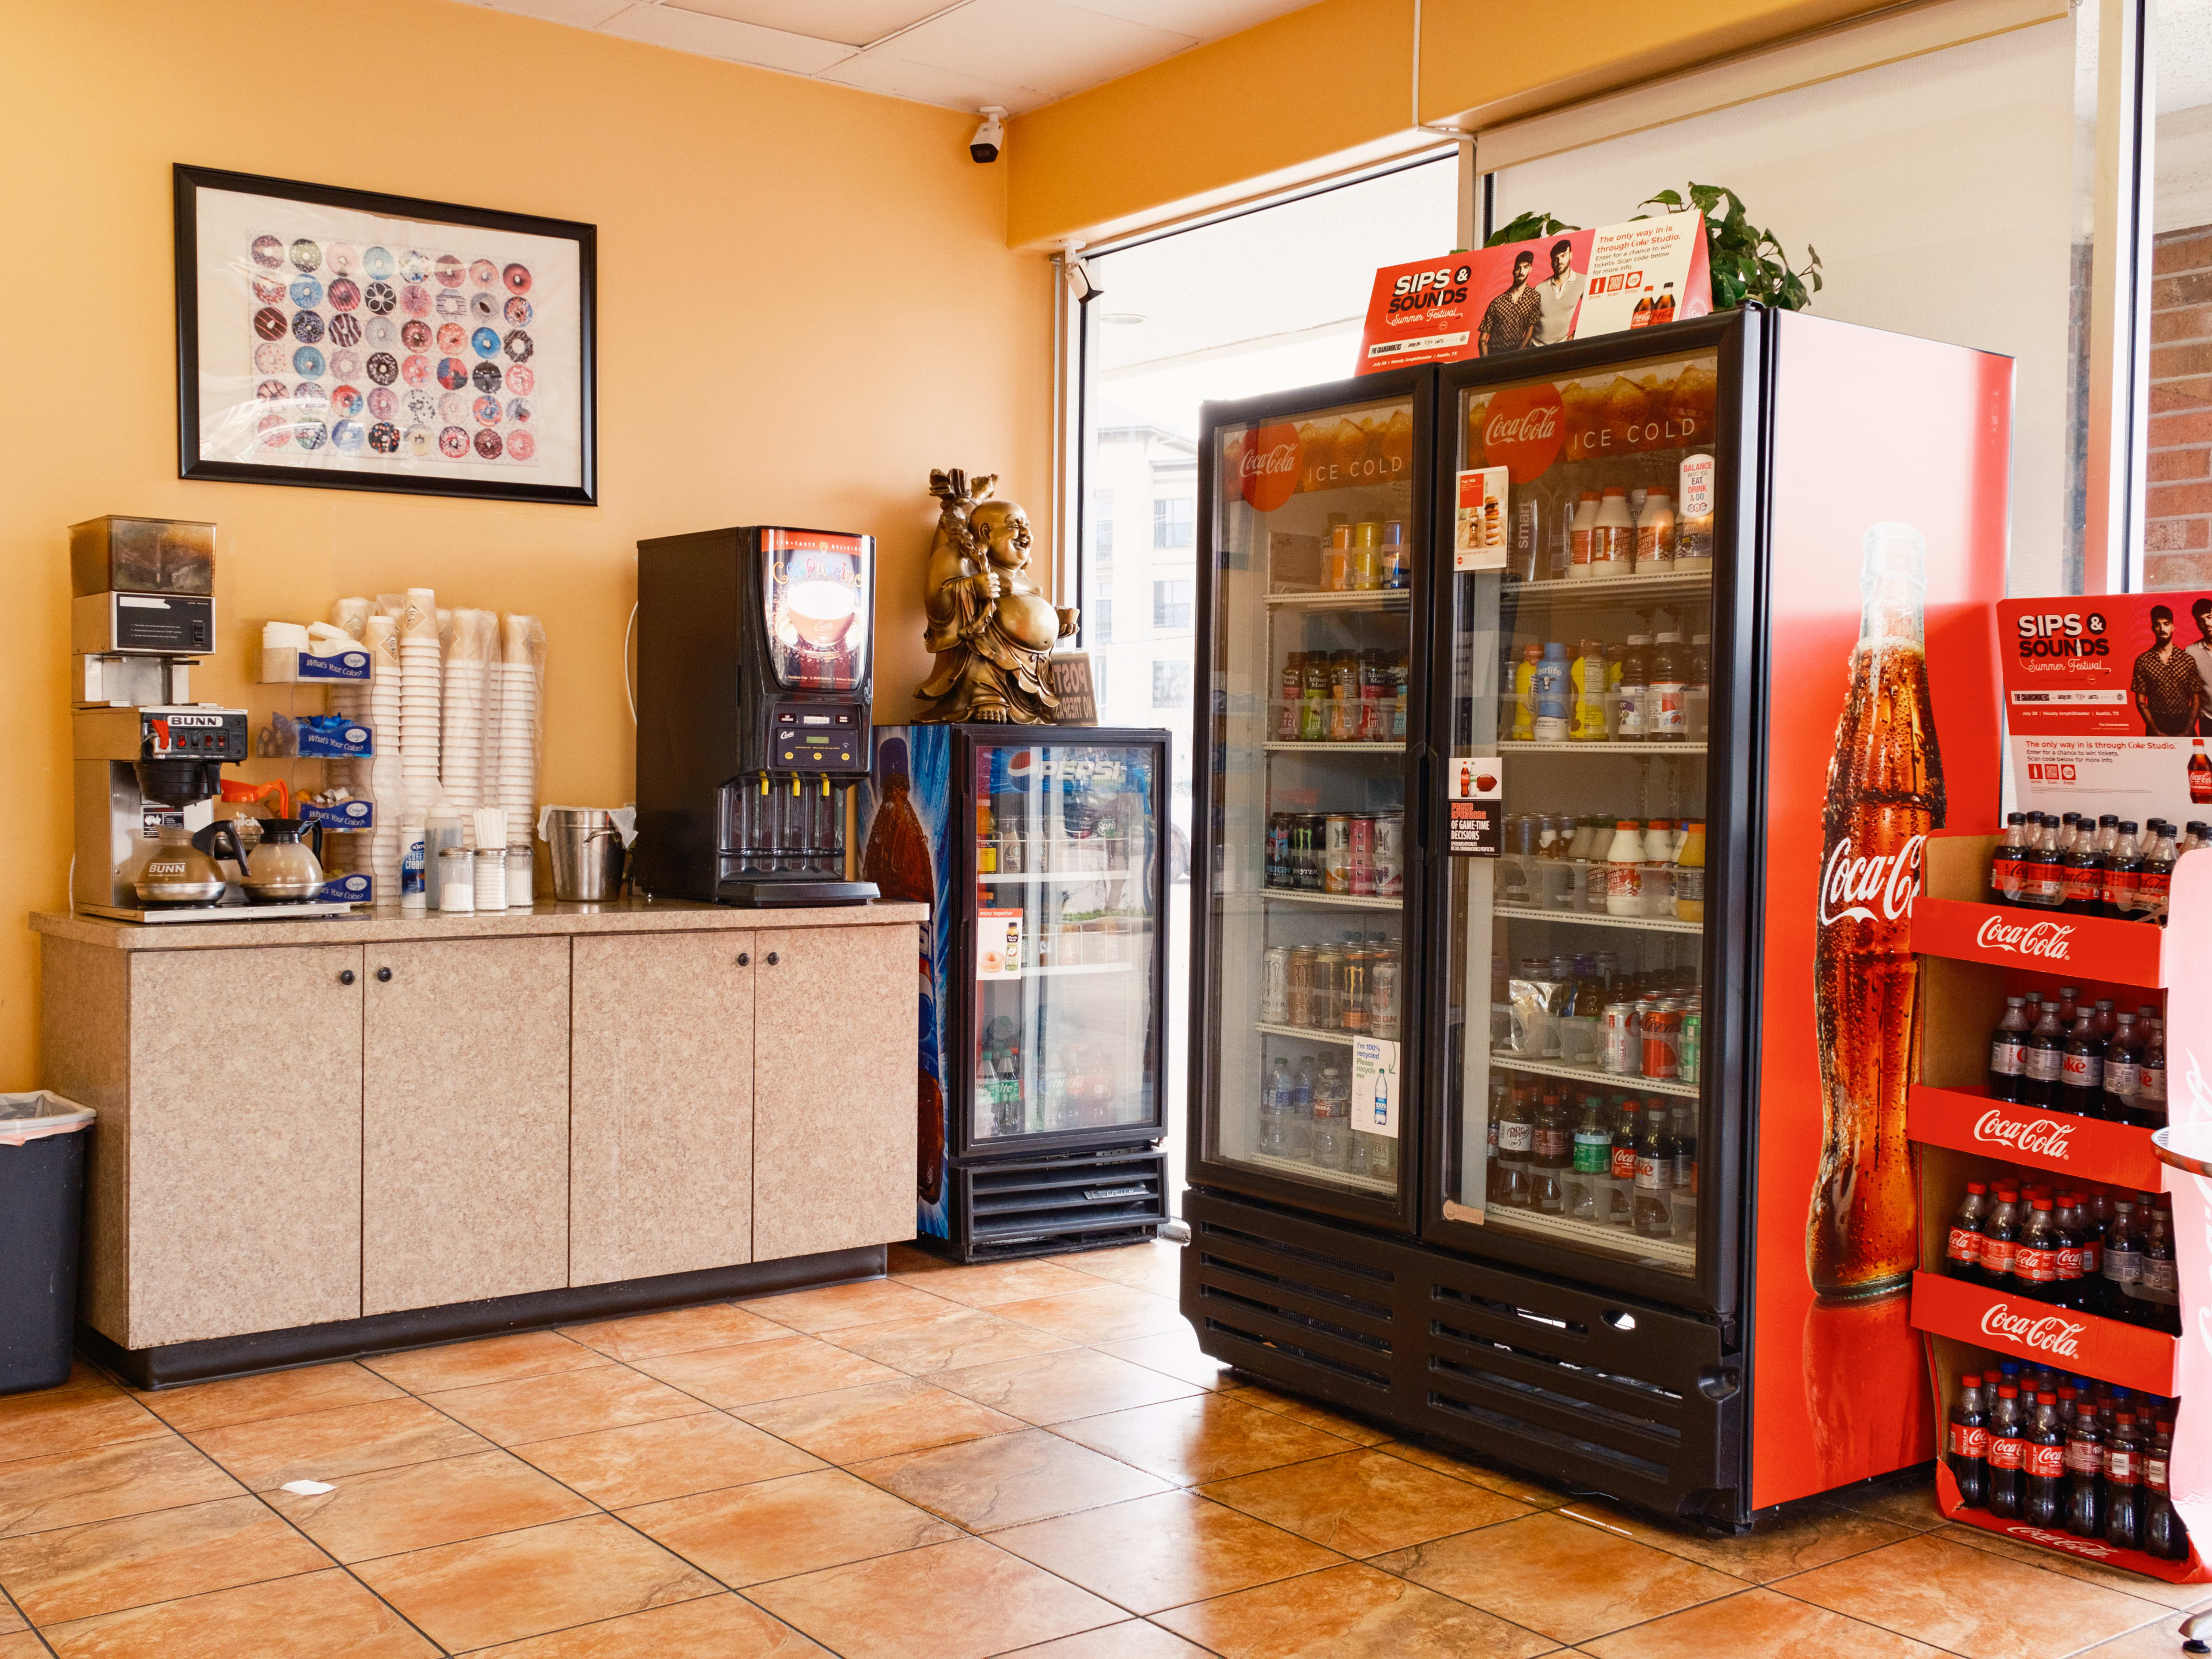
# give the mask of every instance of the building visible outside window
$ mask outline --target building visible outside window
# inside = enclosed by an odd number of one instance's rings
[[[2148,449],[2145,476],[2142,585],[2147,589],[2197,588],[2212,585],[2212,314],[2204,303],[2212,295],[2212,13],[2187,0],[2156,0],[2148,8],[2154,36],[2154,85],[2144,88],[2142,120],[2154,129],[2143,210],[2150,219],[2152,266],[2148,282]]]
[[[1085,608],[1085,615],[1083,619],[1087,638],[1093,644],[1108,645],[1112,643],[1114,636],[1114,595],[1105,592],[1092,599]],[[1094,693],[1103,702],[1103,694],[1094,675]]]
[[[1101,489],[1093,494],[1091,544],[1092,550],[1094,568],[1103,572],[1111,570],[1114,550],[1114,495],[1112,490]]]
[[[1190,629],[1194,624],[1194,579],[1184,578],[1153,581],[1152,626],[1157,630]]]
[[[1155,550],[1176,550],[1191,548],[1194,543],[1194,501],[1188,497],[1155,499],[1153,505],[1153,546]]]
[[[1171,708],[1187,706],[1191,701],[1194,665],[1188,661],[1157,660],[1152,665],[1152,706],[1156,708]]]

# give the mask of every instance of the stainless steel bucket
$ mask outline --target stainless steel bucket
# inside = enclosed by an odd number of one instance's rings
[[[566,902],[605,902],[617,898],[623,878],[626,849],[611,812],[603,810],[561,808],[550,811],[545,825],[556,900]]]

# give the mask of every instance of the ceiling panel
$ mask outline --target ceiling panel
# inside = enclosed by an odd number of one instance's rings
[[[1196,37],[1115,18],[1058,0],[974,0],[897,36],[872,53],[978,76],[990,82],[1035,87],[1056,97],[1098,83],[1176,53],[1196,43]]]
[[[815,36],[858,48],[922,21],[952,3],[954,0],[670,0],[694,11],[790,33]]]
[[[588,28],[598,27],[637,2],[637,0],[471,0],[475,4],[546,21]]]
[[[1221,38],[1304,7],[1311,0],[1072,0],[1081,9],[1209,40]]]
[[[1015,114],[1049,101],[1051,94],[1038,89],[992,82],[965,71],[943,70],[872,52],[854,55],[825,72],[820,78],[881,94],[969,111],[996,105]]]
[[[622,13],[601,27],[605,32],[682,51],[805,75],[816,74],[852,54],[851,48],[838,43],[708,15],[671,4],[639,4]]]

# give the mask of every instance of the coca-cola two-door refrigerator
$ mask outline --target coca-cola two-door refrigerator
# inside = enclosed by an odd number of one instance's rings
[[[1186,1309],[1206,1351],[1289,1390],[1645,1509],[1736,1527],[1757,1510],[1931,1456],[1925,1381],[1905,1300],[1917,1246],[1905,1113],[1919,1000],[1906,930],[1927,833],[1995,822],[1998,700],[1988,607],[2004,587],[2012,362],[1988,354],[1753,307],[1598,339],[1206,406],[1200,454],[1200,642],[1209,708],[1194,788],[1205,902],[1195,907]]]

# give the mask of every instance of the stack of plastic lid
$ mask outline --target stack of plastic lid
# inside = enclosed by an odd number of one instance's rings
[[[399,622],[398,647],[400,691],[400,744],[404,787],[408,804],[420,811],[438,799],[441,754],[441,653],[434,591],[412,588]]]
[[[370,867],[378,898],[396,901],[401,886],[399,827],[405,812],[408,793],[399,744],[390,735],[402,732],[402,677],[399,666],[398,621],[388,614],[374,614],[367,619],[362,641],[372,658],[372,678],[367,688],[367,717],[376,755],[368,764],[367,792],[375,805],[375,818],[370,842]]]
[[[536,617],[511,614],[502,618],[500,657],[496,670],[501,682],[498,701],[498,805],[504,810],[511,834],[520,836],[526,849],[528,829],[536,817],[539,684],[539,665],[543,647],[543,629]]]
[[[483,793],[486,702],[490,660],[497,643],[497,617],[491,611],[457,610],[453,613],[451,636],[445,666],[441,778],[447,803],[465,817],[482,803]]]

